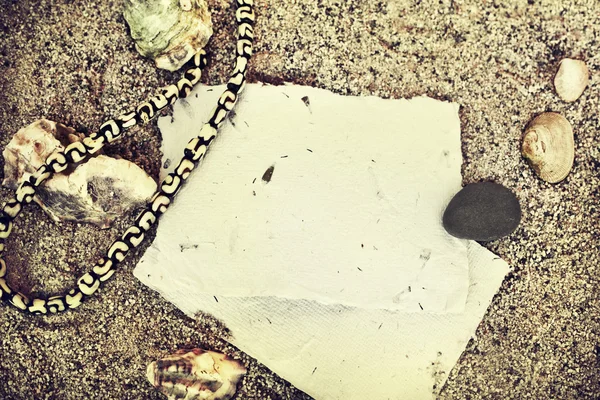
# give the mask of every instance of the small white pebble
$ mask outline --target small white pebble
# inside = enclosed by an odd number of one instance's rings
[[[579,98],[587,86],[589,81],[589,69],[584,61],[565,58],[561,62],[559,68],[554,80],[554,84],[558,95],[561,99],[567,102],[574,102]]]

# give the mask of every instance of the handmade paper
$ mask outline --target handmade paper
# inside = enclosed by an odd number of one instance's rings
[[[367,308],[458,313],[464,309],[469,278],[465,244],[445,232],[440,223],[443,208],[460,187],[460,125],[457,117],[458,105],[425,98],[406,100],[388,100],[372,97],[344,97],[324,90],[306,87],[249,85],[229,122],[224,125],[200,168],[193,174],[161,221],[156,239],[143,258],[164,266],[161,276],[184,294],[190,291],[219,296],[269,296]],[[158,123],[163,135],[165,165],[178,162],[187,141],[198,132],[223,87],[200,87],[184,101],[175,104],[173,116],[161,118]]]

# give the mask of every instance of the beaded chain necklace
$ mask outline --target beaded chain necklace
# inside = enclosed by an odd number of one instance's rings
[[[237,30],[236,60],[234,70],[208,121],[203,126],[198,135],[189,141],[177,166],[165,178],[154,195],[132,225],[110,246],[105,256],[98,260],[91,270],[78,279],[75,287],[63,295],[30,299],[25,295],[12,289],[6,281],[7,265],[4,259],[0,258],[0,299],[9,303],[21,310],[34,314],[55,313],[78,307],[87,297],[95,293],[103,282],[109,279],[130,250],[140,245],[144,239],[145,235],[167,209],[190,174],[203,158],[223,122],[236,103],[245,83],[247,67],[252,53],[254,16],[253,0],[236,0],[237,6],[236,14]],[[102,124],[97,132],[67,146],[64,150],[54,152],[47,157],[44,164],[22,182],[15,192],[14,198],[4,204],[0,213],[0,256],[5,250],[5,241],[10,235],[13,223],[24,207],[32,201],[38,187],[45,181],[70,166],[84,162],[106,145],[116,140],[129,128],[149,121],[162,109],[174,103],[177,99],[186,97],[200,79],[202,70],[207,62],[205,50],[201,50],[193,57],[192,66],[185,70],[182,78],[175,84],[163,88],[158,95],[141,104],[134,110]]]

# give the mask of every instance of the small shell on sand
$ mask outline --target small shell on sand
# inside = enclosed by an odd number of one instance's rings
[[[188,350],[183,349],[176,352],[148,365],[147,376],[149,382],[170,399],[193,400],[197,399],[216,400],[230,400],[236,392],[238,382],[246,372],[245,367],[239,362],[221,353],[196,348]]]
[[[59,151],[64,150],[65,146],[75,141],[80,139],[75,130],[60,124],[44,119],[40,119],[26,127],[19,130],[13,137],[2,153],[5,161],[3,186],[13,189],[17,188],[24,174],[32,174],[43,164],[48,156],[55,151]]]
[[[151,197],[157,189],[155,181],[136,165],[126,160],[112,158],[102,154],[76,167],[57,174],[43,183],[38,189],[34,199],[55,221],[68,220],[93,223],[102,228],[107,228],[115,219],[136,207],[144,205]],[[35,122],[16,133],[3,152],[5,164],[3,185],[14,189],[26,178],[44,163],[48,155],[57,150],[62,150],[70,143],[80,139],[74,130],[54,122],[42,119]]]
[[[554,80],[554,84],[558,95],[561,99],[567,102],[574,102],[579,98],[587,86],[589,81],[589,69],[584,61],[566,58],[561,61],[559,68]]]
[[[529,123],[524,133],[522,147],[522,154],[529,162],[539,177],[544,180],[550,183],[557,183],[564,179],[569,173],[572,167],[574,160],[574,141],[573,130],[569,122],[560,114],[549,112],[541,114]]]
[[[144,56],[154,59],[158,68],[174,71],[180,68],[200,50],[206,45],[212,34],[212,26],[211,17],[205,0],[125,0],[125,6],[123,14],[130,28],[132,38],[135,40],[138,52]]]
[[[80,165],[69,175],[57,174],[38,189],[38,203],[55,221],[68,220],[93,223],[101,228],[108,228],[116,218],[135,208],[142,206],[147,203],[157,188],[156,182],[143,170],[135,164],[123,159],[116,159],[103,155],[99,155]]]

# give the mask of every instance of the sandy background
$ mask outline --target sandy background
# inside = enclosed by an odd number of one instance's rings
[[[258,0],[257,5],[256,52],[249,79],[276,84],[285,81],[316,86],[344,94],[400,98],[423,94],[460,103],[464,158],[463,183],[489,180],[504,184],[517,194],[523,209],[523,223],[512,236],[484,245],[504,258],[515,270],[505,281],[472,341],[439,396],[444,399],[525,398],[600,398],[600,209],[600,159],[599,124],[600,14],[596,0],[423,1],[293,0],[285,2]],[[91,300],[76,311],[50,317],[31,317],[3,304],[0,308],[0,399],[85,399],[162,399],[145,380],[144,371],[148,362],[180,346],[196,346],[219,350],[241,359],[250,368],[237,399],[300,399],[309,398],[224,341],[226,329],[211,318],[190,319],[135,280],[130,272],[146,246],[131,254],[113,279]],[[179,76],[160,70],[136,53],[121,12],[121,1],[0,1],[0,145],[3,149],[15,132],[42,116],[91,133],[105,120],[131,108]],[[126,218],[107,231],[73,223],[54,224],[37,206],[32,206],[20,217],[8,246],[9,279],[24,292],[53,293],[69,288],[130,221]],[[564,182],[552,186],[537,179],[519,154],[520,137],[527,122],[540,111],[560,111],[575,127],[575,167]],[[209,45],[210,64],[201,82],[217,85],[225,79],[233,61],[233,11],[230,0],[210,0],[216,33]],[[106,151],[136,162],[154,176],[158,176],[160,134],[154,122],[130,133]],[[558,100],[551,82],[560,58],[567,56],[586,59],[593,75],[590,86],[578,101],[569,105]],[[11,192],[1,189],[0,198],[7,199]]]

